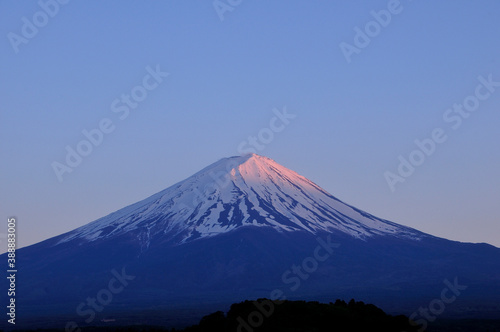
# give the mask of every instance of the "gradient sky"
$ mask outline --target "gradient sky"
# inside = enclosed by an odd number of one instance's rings
[[[237,147],[249,137],[266,131],[276,108],[297,116],[258,152],[305,176],[345,202],[380,217],[435,235],[464,242],[487,242],[500,247],[500,175],[500,87],[496,88],[456,130],[442,118],[446,110],[474,95],[479,75],[500,82],[500,3],[496,1],[402,1],[389,23],[372,33],[369,44],[353,53],[348,64],[339,44],[354,44],[355,27],[374,26],[371,11],[387,10],[390,1],[243,1],[220,18],[211,1],[72,1],[61,6],[52,17],[38,13],[42,10],[37,1],[0,1],[0,118],[1,164],[0,213],[5,222],[10,215],[18,218],[18,247],[22,247],[66,232],[164,189],[221,158],[240,154]],[[416,149],[415,140],[429,138],[434,128],[442,128],[448,138],[402,183],[396,184],[392,193],[383,175],[387,170],[396,174],[400,155],[406,158]],[[74,149],[85,138],[81,131],[95,129],[105,117],[111,120],[115,129],[60,182],[53,169],[52,162],[65,163],[67,145]],[[169,74],[123,121],[110,104],[142,83],[148,68],[157,67]],[[35,18],[40,24],[38,32],[18,45],[17,54],[10,39],[15,34],[22,37],[24,23]],[[6,224],[0,229],[4,252]]]

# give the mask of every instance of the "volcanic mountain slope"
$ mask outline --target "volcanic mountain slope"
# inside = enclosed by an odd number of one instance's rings
[[[254,154],[222,159],[188,178],[150,197],[67,233],[19,250],[17,264],[22,270],[18,282],[19,314],[37,326],[56,321],[60,324],[69,319],[84,325],[107,316],[117,317],[121,323],[172,323],[171,318],[197,312],[192,318],[193,323],[203,314],[222,309],[227,304],[251,298],[268,297],[279,293],[288,298],[328,301],[343,297],[373,302],[386,310],[410,315],[414,311],[440,295],[448,280],[466,286],[453,304],[448,305],[447,313],[464,316],[493,315],[500,314],[500,249],[486,244],[466,244],[442,239],[376,217],[343,203],[309,180],[265,157]],[[102,306],[95,308],[86,303],[87,299],[103,294],[117,274],[132,276],[123,283],[124,287]],[[152,319],[151,310],[171,310],[171,314]],[[96,315],[89,323],[92,312]]]
[[[341,232],[360,239],[381,235],[390,235],[402,238],[421,239],[426,234],[370,215],[340,201],[309,180],[265,157],[252,154],[241,157],[235,157],[223,159],[197,173],[191,177],[144,200],[118,211],[67,234],[57,243],[63,243],[78,239],[92,242],[132,232],[138,235],[143,246],[149,246],[152,238],[159,237],[177,244],[189,242],[196,239],[210,237],[229,232],[243,226],[269,227],[280,232],[304,231],[313,234],[320,232]]]

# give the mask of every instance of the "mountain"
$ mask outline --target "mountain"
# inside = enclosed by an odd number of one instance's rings
[[[252,154],[244,156],[222,159],[185,180],[148,198],[77,229],[62,237],[58,243],[62,243],[80,240],[94,242],[133,232],[143,248],[148,248],[153,238],[159,238],[177,244],[187,243],[197,239],[211,237],[223,234],[244,226],[269,227],[279,232],[295,232],[300,231],[316,234],[320,232],[339,232],[360,239],[381,235],[390,235],[401,238],[421,239],[427,235],[410,228],[377,218],[340,201],[306,178],[266,157]]]
[[[468,317],[493,317],[500,314],[500,249],[487,244],[460,243],[436,237],[377,217],[342,202],[306,178],[266,157],[252,154],[220,160],[188,178],[152,196],[74,230],[20,250],[16,254],[19,271],[17,278],[17,321],[27,327],[74,326],[111,322],[126,324],[145,323],[179,325],[196,322],[202,315],[225,308],[229,303],[262,297],[330,301],[337,298],[356,298],[373,303],[387,311],[409,315],[416,312],[414,319],[430,320],[438,315]],[[424,317],[419,308],[429,308],[434,315]]]

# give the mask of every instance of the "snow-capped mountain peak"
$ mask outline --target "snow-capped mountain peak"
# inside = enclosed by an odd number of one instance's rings
[[[376,236],[387,235],[417,239],[426,235],[415,230],[373,216],[348,205],[337,199],[308,179],[266,157],[254,154],[221,159],[190,177],[150,197],[122,209],[63,235],[58,243],[79,239],[92,241],[129,233],[140,238],[146,248],[153,238],[161,238],[178,244],[202,238],[214,236],[234,230],[240,227],[270,227],[281,232],[341,232],[360,239]]]

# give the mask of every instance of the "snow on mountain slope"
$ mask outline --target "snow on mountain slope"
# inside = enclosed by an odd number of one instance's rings
[[[186,179],[150,197],[122,209],[63,235],[58,244],[76,239],[93,241],[132,232],[148,247],[152,238],[160,236],[176,243],[182,243],[231,231],[239,227],[249,226],[270,227],[283,232],[305,231],[313,234],[322,231],[330,232],[339,231],[360,239],[376,236],[389,235],[418,240],[426,235],[418,231],[376,217],[343,203],[306,178],[280,165],[271,159],[254,154],[243,156],[224,158]]]

